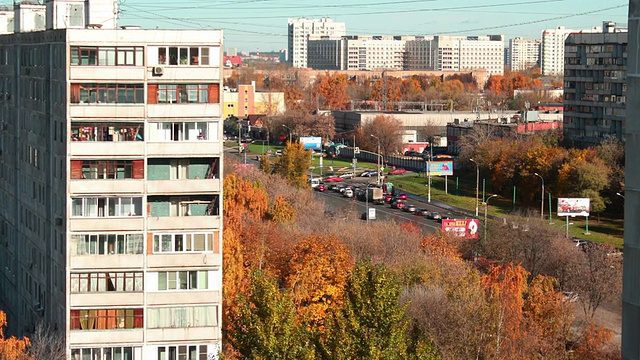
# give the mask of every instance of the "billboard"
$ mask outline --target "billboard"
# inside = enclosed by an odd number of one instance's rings
[[[590,198],[558,198],[557,216],[589,216],[590,206]]]
[[[478,238],[479,220],[477,219],[442,219],[442,230],[447,232],[451,232],[458,236],[468,238]]]
[[[445,160],[443,161],[429,161],[425,162],[425,172],[433,176],[453,176],[453,160]]]
[[[303,144],[305,149],[322,150],[322,138],[320,137],[299,137],[299,142]]]

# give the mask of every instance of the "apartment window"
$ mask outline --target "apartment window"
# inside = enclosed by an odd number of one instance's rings
[[[103,255],[126,254],[143,254],[143,234],[77,234],[71,236],[72,243],[71,246],[71,255]]]
[[[140,360],[141,358],[134,355],[141,353],[141,348],[127,347],[105,347],[103,348],[89,348],[71,349],[71,360],[136,360]],[[207,360],[206,359],[197,359],[200,360]]]
[[[71,103],[76,104],[97,104],[101,103],[110,104],[116,103],[129,104],[144,104],[144,86],[141,84],[103,84],[91,83],[89,84],[71,84]]]
[[[83,197],[81,198],[72,198],[72,217],[113,217],[136,216],[142,216],[142,197]]]
[[[156,123],[149,123],[149,128],[148,133],[149,141],[158,141],[162,142],[169,141],[201,141],[205,140],[212,141],[219,141],[218,122],[158,122]]]
[[[137,308],[135,309],[101,309],[71,310],[70,319],[70,330],[96,330],[119,329],[130,329],[143,328],[143,309]]]
[[[178,65],[187,66],[210,65],[210,47],[158,47],[153,50],[157,49],[158,54],[157,65]]]
[[[210,252],[215,250],[213,247],[213,234],[209,233],[183,233],[161,234],[153,234],[153,253],[172,253],[195,252]]]
[[[157,308],[147,308],[147,327],[151,329],[156,328],[174,328],[203,327],[218,326],[217,315],[217,306],[197,306],[193,307],[179,307]]]
[[[148,104],[178,104],[201,103],[219,103],[219,94],[220,88],[219,84],[148,84]]]
[[[162,291],[171,290],[191,290],[198,289],[202,290],[208,288],[208,271],[169,271],[165,272],[158,272],[158,290]]]
[[[176,346],[162,346],[158,347],[157,352],[157,360],[208,360],[207,347],[206,345],[178,345]]]
[[[77,123],[75,122],[71,124],[71,130],[70,135],[71,141],[144,141],[144,124],[136,123],[111,123],[107,122],[93,123]]]
[[[140,179],[144,178],[144,160],[71,160],[71,179]]]
[[[71,293],[107,292],[143,292],[143,272],[94,272],[92,273],[71,273],[70,280]]]
[[[99,47],[71,46],[71,66],[144,66],[143,47]]]

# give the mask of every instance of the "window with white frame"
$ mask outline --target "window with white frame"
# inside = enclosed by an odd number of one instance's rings
[[[79,197],[77,198],[72,198],[72,217],[114,217],[137,216],[142,216],[142,197]]]
[[[70,237],[72,241],[70,251],[72,255],[102,255],[125,254],[143,254],[143,234],[75,234]]]
[[[157,349],[157,360],[208,360],[208,350],[207,345],[172,345],[170,346],[159,346]]]
[[[173,307],[151,308],[147,308],[147,328],[151,329],[158,328],[176,328],[199,327],[207,327],[218,326],[217,313],[217,306],[195,306],[193,307]]]
[[[198,66],[216,66],[218,62],[214,57],[212,62],[212,57],[219,53],[219,48],[191,46],[164,46],[160,47],[149,47],[149,53],[156,55],[155,59],[150,56],[149,60],[150,64],[159,65]]]
[[[148,141],[158,141],[162,142],[177,141],[219,141],[218,130],[218,122],[149,122]]]
[[[70,276],[71,293],[107,292],[143,292],[143,272],[92,272],[90,273],[71,273]]]
[[[71,360],[123,360],[141,360],[142,358],[141,354],[142,352],[140,347],[137,348],[133,347],[104,347],[100,348],[83,348],[71,349]]]
[[[171,253],[194,252],[210,252],[214,251],[213,246],[213,233],[164,233],[166,234],[153,233],[153,253]]]
[[[166,271],[162,272],[158,272],[158,291],[173,290],[203,290],[208,289],[208,271]]]

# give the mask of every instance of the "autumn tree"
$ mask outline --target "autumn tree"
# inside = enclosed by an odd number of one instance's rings
[[[597,213],[604,210],[609,200],[602,197],[600,192],[609,184],[610,169],[604,161],[597,156],[597,151],[593,149],[571,149],[569,157],[572,160],[565,162],[558,172],[558,181],[559,193],[568,197],[587,198],[591,199],[590,203],[591,211]]]
[[[223,203],[225,228],[230,228],[236,230],[240,228],[242,223],[246,217],[257,219],[262,219],[266,214],[268,207],[268,197],[262,187],[257,183],[249,181],[234,173],[226,175],[224,179]]]
[[[234,332],[230,337],[232,346],[242,357],[252,359],[281,359],[286,360],[315,359],[314,348],[305,328],[298,319],[295,306],[288,293],[279,289],[275,279],[256,269],[251,275],[250,288],[247,293],[240,294],[237,301],[239,306],[229,316],[231,322],[235,323]]]
[[[576,358],[583,360],[616,360],[620,359],[620,349],[612,345],[611,340],[614,334],[609,330],[602,326],[598,326],[592,323],[582,330],[578,344],[575,349]]]
[[[274,173],[278,174],[285,178],[289,184],[295,187],[300,188],[307,186],[307,177],[306,173],[311,165],[311,154],[308,150],[304,148],[304,145],[298,142],[287,142],[287,145],[284,150],[282,155],[279,156],[275,162],[274,167]]]
[[[326,72],[325,75],[318,78],[313,88],[313,93],[315,97],[323,100],[326,106],[333,110],[346,110],[349,99],[347,96],[347,82],[348,84],[347,75],[336,73],[332,75]]]
[[[386,100],[387,103],[387,108],[382,110],[393,110],[393,103],[400,101],[402,94],[402,82],[400,79],[383,74],[383,76],[373,82],[371,92],[371,99],[379,102],[381,107]]]
[[[362,148],[372,152],[377,153],[378,139],[379,139],[381,153],[384,155],[390,155],[399,150],[401,146],[401,131],[402,129],[401,122],[393,116],[377,115],[372,121],[364,123],[357,131],[356,136],[356,143]]]
[[[291,223],[295,222],[297,215],[294,208],[281,196],[278,196],[272,203],[267,213],[268,217],[273,221],[277,223]]]
[[[397,277],[382,265],[374,265],[369,261],[361,261],[355,267],[347,283],[344,307],[334,312],[328,317],[326,329],[323,333],[319,346],[324,358],[337,359],[405,359],[407,355],[407,323],[404,318],[405,308],[399,302],[401,291]]]
[[[351,266],[351,259],[348,249],[334,236],[322,236],[312,235],[306,237],[292,248],[290,252],[289,263],[287,268],[289,272],[285,275],[287,288],[291,289],[293,297],[299,312],[307,321],[317,325],[322,323],[329,307],[342,305],[343,295]]]
[[[7,337],[4,332],[4,328],[7,324],[6,315],[3,311],[0,311],[0,359],[5,360],[30,360],[34,359],[28,354],[28,348],[31,344],[29,338],[25,337],[20,339],[13,336]]]

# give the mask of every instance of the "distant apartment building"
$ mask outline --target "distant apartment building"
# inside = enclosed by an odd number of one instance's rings
[[[346,35],[346,27],[344,22],[334,22],[329,18],[314,19],[300,18],[290,18],[288,21],[288,61],[293,67],[300,68],[304,68],[308,67],[307,56],[307,50],[308,38],[313,35],[324,36],[330,38],[339,38]]]
[[[8,314],[8,334],[30,334],[40,321],[61,331],[69,359],[215,359],[221,344],[222,292],[222,117],[221,100],[223,32],[218,30],[150,30],[117,26],[117,0],[48,0],[45,5],[24,12],[22,3],[15,6],[14,33],[0,36],[0,229],[0,308]]]
[[[518,37],[519,38],[510,39],[509,44],[509,61],[508,63],[511,71],[523,71],[533,67],[539,66],[540,58],[540,48],[541,40],[537,39],[525,39]]]
[[[564,49],[565,41],[569,34],[577,30],[567,29],[563,26],[560,26],[553,29],[549,29],[543,30],[541,40],[540,58],[541,66],[541,71],[543,75],[561,75],[564,71]]]
[[[334,70],[377,70],[381,69],[402,70],[403,68],[406,37],[402,36],[346,36],[339,39],[332,39],[321,36],[310,36],[308,43],[308,67],[315,69]]]
[[[232,116],[242,119],[250,115],[260,114],[261,115],[275,115],[285,112],[284,92],[258,92],[255,88],[255,83],[248,85],[240,85],[235,89],[231,89],[223,91],[224,114],[224,118]]]
[[[432,39],[418,39],[407,42],[405,57],[408,70],[462,71],[482,68],[487,70],[489,75],[500,75],[504,73],[504,39],[502,35],[489,35],[487,36],[436,36]]]
[[[610,135],[624,142],[626,111],[627,77],[627,48],[628,34],[626,29],[617,29],[613,22],[604,22],[601,33],[578,33],[570,34],[566,40],[564,52],[565,61],[564,74],[564,138],[580,146],[586,146],[599,143],[603,138]]]

